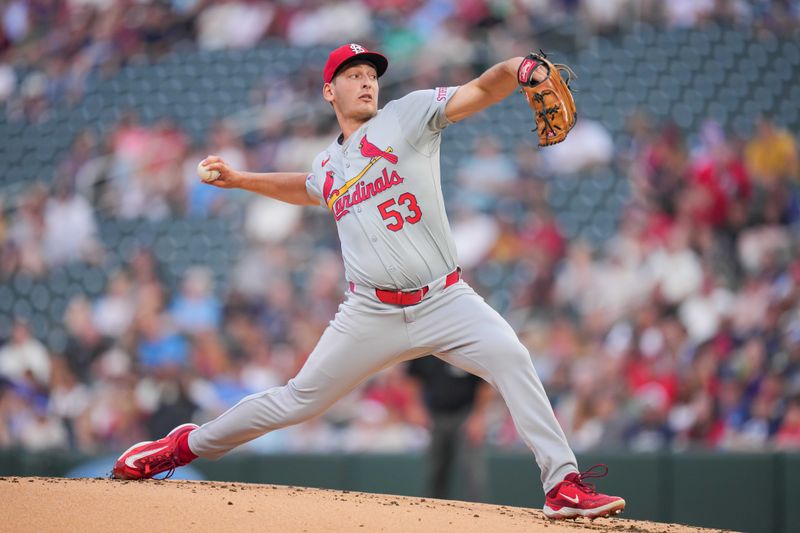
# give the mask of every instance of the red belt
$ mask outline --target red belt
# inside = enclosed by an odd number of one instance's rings
[[[379,289],[375,289],[375,293],[378,299],[383,303],[401,306],[410,306],[420,303],[429,290],[429,286],[427,286],[411,291],[396,291]],[[444,288],[448,287],[459,281],[461,269],[458,268],[446,276]]]

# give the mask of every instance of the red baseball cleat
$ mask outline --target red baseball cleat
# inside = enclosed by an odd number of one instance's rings
[[[609,472],[606,465],[598,464],[583,472],[569,474],[547,494],[543,512],[550,519],[562,519],[584,517],[592,519],[614,515],[624,510],[626,503],[623,498],[598,493],[592,484],[584,483],[583,480],[588,478],[603,477]],[[602,468],[602,472],[593,472],[597,467]]]
[[[198,426],[190,423],[181,425],[175,428],[164,438],[154,441],[145,441],[133,445],[118,458],[114,466],[112,474],[113,478],[130,480],[149,479],[160,473],[168,471],[164,479],[171,477],[176,468],[189,463],[191,459],[182,461],[178,453],[178,441],[180,437],[198,428]]]

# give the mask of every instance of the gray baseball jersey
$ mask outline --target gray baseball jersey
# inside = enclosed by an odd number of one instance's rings
[[[330,209],[337,223],[347,279],[359,285],[384,288],[407,289],[419,287],[454,270],[456,266],[456,251],[446,215],[441,187],[439,159],[441,132],[449,123],[444,112],[446,102],[457,87],[413,92],[388,104],[374,117],[363,125],[341,144],[338,139],[316,157],[306,183],[309,193]]]
[[[286,385],[249,396],[223,414],[189,434],[189,448],[200,457],[217,458],[236,447],[263,434],[316,416],[373,374],[396,363],[431,354],[488,381],[503,396],[521,437],[533,452],[539,466],[543,488],[548,492],[569,473],[577,471],[577,462],[554,415],[529,354],[507,322],[455,274],[456,253],[444,208],[439,173],[440,132],[448,125],[444,110],[456,87],[415,92],[389,104],[340,145],[337,140],[316,158],[306,182],[307,190],[330,210],[337,223],[350,291],[301,370]],[[421,289],[422,299],[411,305],[395,305],[378,296],[376,289]]]

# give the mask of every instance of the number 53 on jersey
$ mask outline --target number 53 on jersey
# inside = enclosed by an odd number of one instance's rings
[[[416,198],[411,192],[407,192],[400,195],[396,200],[393,198],[382,203],[377,206],[384,221],[393,221],[386,224],[387,229],[395,232],[400,230],[404,227],[405,223],[414,224],[418,222],[422,218],[422,214],[417,202]],[[404,216],[405,212],[410,214]]]

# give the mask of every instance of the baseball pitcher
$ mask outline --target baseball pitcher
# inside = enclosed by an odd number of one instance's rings
[[[346,297],[302,369],[287,384],[246,397],[222,415],[202,426],[183,424],[158,441],[135,444],[117,459],[112,476],[123,479],[145,479],[187,464],[198,457],[216,459],[240,445],[276,429],[299,423],[319,414],[372,375],[388,366],[430,354],[484,379],[496,389],[507,404],[520,435],[535,456],[546,497],[544,512],[549,518],[601,517],[619,513],[625,506],[624,499],[598,493],[585,479],[603,476],[608,471],[602,464],[580,473],[575,458],[558,423],[528,353],[508,323],[463,281],[445,209],[440,179],[440,146],[443,129],[496,103],[521,87],[535,115],[541,145],[562,141],[574,122],[574,104],[558,74],[562,68],[535,54],[501,61],[464,86],[415,91],[378,109],[379,78],[387,69],[388,59],[357,44],[347,44],[331,51],[323,72],[322,97],[331,104],[342,132],[313,162],[310,172],[251,173],[233,169],[218,157],[208,156],[203,163],[217,187],[243,189],[293,204],[321,206],[330,212],[338,228],[348,287]]]

